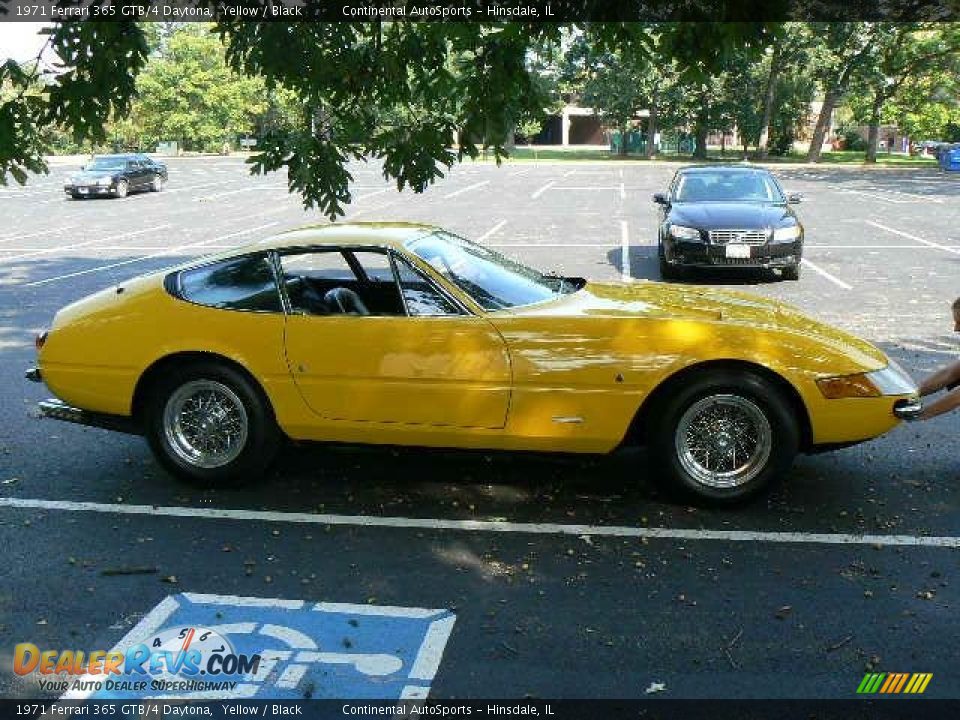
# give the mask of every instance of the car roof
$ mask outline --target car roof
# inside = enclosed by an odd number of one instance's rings
[[[693,165],[680,168],[676,173],[681,174],[708,172],[755,172],[759,173],[770,174],[769,170],[765,168],[751,165],[731,164],[722,164],[720,165]]]
[[[243,247],[244,251],[250,252],[258,250],[283,249],[328,245],[335,246],[385,246],[399,249],[415,238],[435,232],[440,228],[429,224],[396,222],[348,222],[310,225],[283,232]]]

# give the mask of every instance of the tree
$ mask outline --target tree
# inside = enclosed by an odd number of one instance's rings
[[[286,170],[289,190],[300,193],[308,207],[317,206],[334,218],[350,199],[348,163],[351,159],[381,158],[385,174],[399,185],[421,192],[454,163],[490,147],[498,161],[507,155],[506,141],[519,121],[547,105],[525,64],[530,48],[559,41],[564,26],[548,23],[340,22],[258,23],[221,19],[213,26],[226,48],[227,65],[243,76],[261,78],[268,92],[281,89],[293,92],[302,104],[297,123],[267,131],[250,163],[254,173]],[[0,106],[0,177],[26,178],[25,170],[44,169],[41,127],[61,124],[81,140],[104,141],[108,120],[127,116],[137,91],[136,79],[152,53],[142,26],[132,21],[90,22],[65,19],[48,29],[51,45],[63,65],[40,99],[30,103],[16,92]],[[663,60],[675,61],[686,77],[709,72],[737,46],[759,46],[766,32],[764,23],[671,23],[657,26]],[[612,48],[652,47],[651,27],[627,23],[590,27],[594,38]],[[5,69],[3,77],[16,91],[26,80]],[[457,150],[451,150],[455,135],[461,139]]]
[[[928,74],[939,74],[942,68],[960,55],[960,29],[951,24],[927,23],[884,23],[877,26],[874,62],[862,75],[851,105],[858,119],[865,122],[869,127],[865,163],[876,163],[880,126],[885,114],[889,116],[890,105],[907,85],[918,86]],[[921,106],[932,104],[928,98]]]
[[[156,139],[177,139],[184,149],[217,150],[225,143],[232,144],[237,136],[250,131],[255,117],[266,110],[264,83],[260,78],[242,77],[227,67],[221,42],[202,24],[184,24],[168,38],[162,55],[151,59],[137,80],[138,98],[134,104],[133,110],[147,135]]]
[[[818,162],[834,108],[862,69],[871,63],[877,38],[877,29],[874,23],[849,22],[845,23],[811,23],[811,31],[817,40],[815,66],[815,75],[825,93],[807,156],[807,162]]]

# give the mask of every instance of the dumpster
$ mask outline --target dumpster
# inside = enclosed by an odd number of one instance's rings
[[[939,155],[939,164],[941,169],[948,172],[960,172],[960,144],[955,144],[941,149]]]

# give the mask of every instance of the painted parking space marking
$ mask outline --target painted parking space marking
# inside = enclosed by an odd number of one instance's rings
[[[449,199],[485,186],[489,184],[491,180],[485,180],[449,193],[443,196],[443,199]]]
[[[0,497],[0,507],[73,512],[90,512],[121,515],[173,517],[209,520],[221,520],[383,528],[551,535],[693,540],[732,542],[763,542],[795,544],[842,545],[871,545],[939,548],[960,548],[960,536],[928,536],[728,530],[590,525],[582,524],[513,522],[504,520],[459,520],[439,518],[410,518],[394,516],[336,515],[332,514],[173,506],[130,505],[76,501]]]
[[[507,221],[503,219],[483,234],[477,238],[475,242],[479,243],[483,242],[501,230],[505,225]]]
[[[852,286],[841,280],[806,258],[802,258],[801,263],[836,285],[847,290],[851,290]]]
[[[960,249],[933,242],[919,237],[870,220],[865,220],[866,224],[896,235],[915,241],[929,247],[955,254],[960,254]]]
[[[112,675],[113,685],[101,675],[85,675],[62,696],[62,700],[250,698],[273,699],[426,699],[457,617],[451,610],[202,594],[183,593],[166,597],[116,644],[110,652],[125,654],[123,668],[144,657],[143,653],[169,651],[169,657],[155,661],[153,654],[140,662],[154,673]],[[181,673],[170,673],[167,664],[181,657],[195,639],[192,667]],[[143,689],[120,683],[147,680]],[[230,670],[238,664],[251,668],[243,671]]]
[[[556,180],[554,180],[547,183],[535,191],[530,195],[531,199],[537,199],[546,191],[551,188],[556,184]]]
[[[50,248],[40,249],[26,253],[19,254],[12,257],[3,258],[3,262],[11,262],[56,252],[62,252],[107,242],[127,237],[132,237],[170,228],[169,223],[140,230],[127,232],[102,238],[97,238],[92,240],[61,246],[55,246]]]
[[[633,280],[631,273],[630,248],[629,241],[629,231],[627,221],[621,221],[621,280],[624,282],[629,282]]]
[[[170,248],[163,249],[144,256],[111,263],[51,277],[24,284],[25,287],[33,287],[100,272],[153,259],[176,254],[185,250],[204,248],[209,250],[211,245],[224,240],[251,234],[275,226],[278,222],[273,222],[211,239],[184,244]]]

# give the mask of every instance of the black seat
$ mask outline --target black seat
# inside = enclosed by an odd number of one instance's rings
[[[328,291],[324,296],[324,301],[332,313],[364,315],[370,315],[370,312],[357,293],[345,287],[337,287]]]

